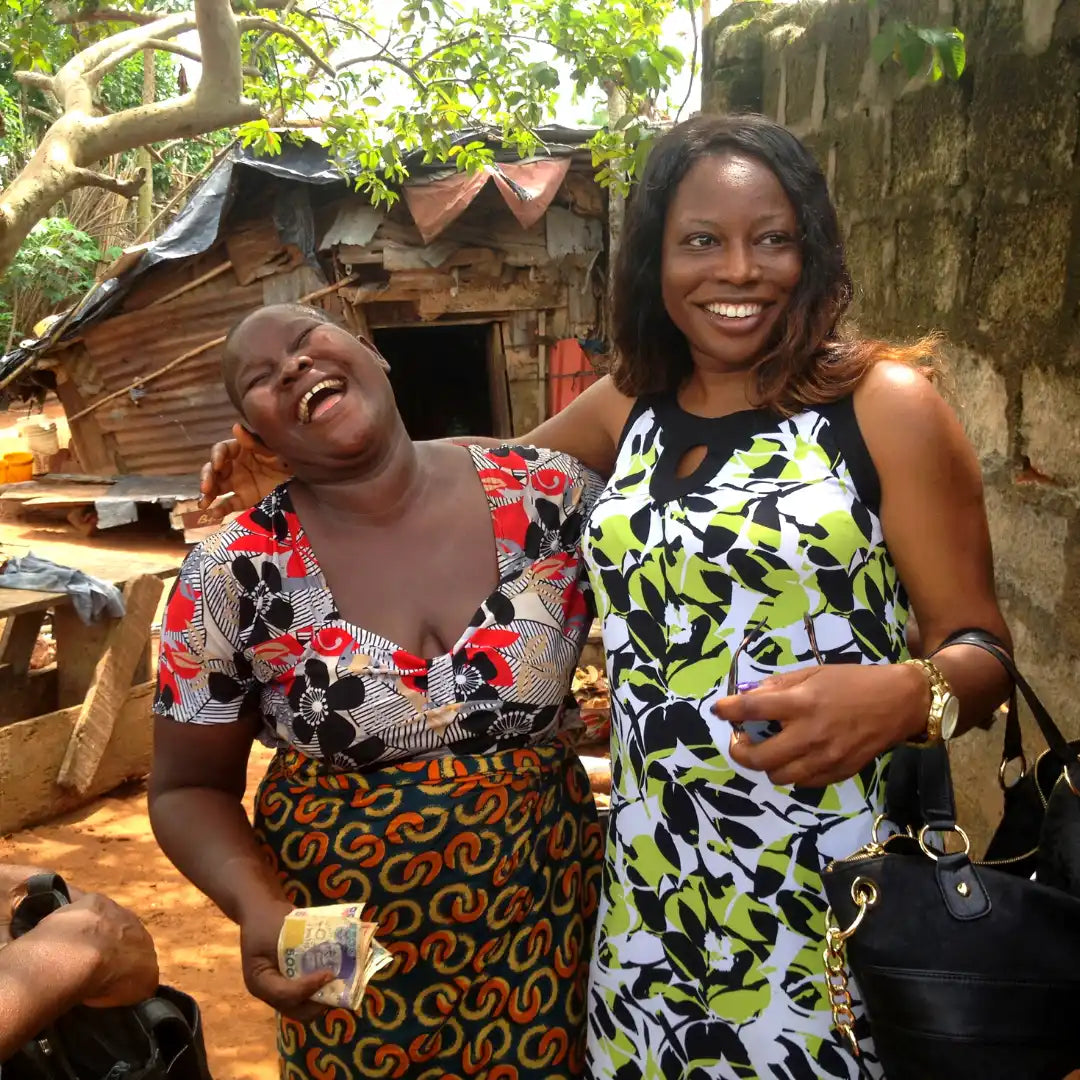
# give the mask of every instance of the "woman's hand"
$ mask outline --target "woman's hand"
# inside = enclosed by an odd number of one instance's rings
[[[280,972],[278,965],[278,942],[283,922],[294,906],[286,901],[263,902],[250,912],[245,912],[240,922],[242,967],[246,986],[250,993],[284,1015],[301,1022],[307,1022],[317,1017],[324,1011],[324,1007],[309,1000],[315,993],[334,978],[333,972],[326,971],[290,980]]]
[[[922,671],[911,665],[872,665],[838,664],[806,668],[765,679],[757,689],[718,701],[712,709],[717,716],[730,722],[778,720],[784,730],[754,745],[734,732],[729,752],[732,760],[745,768],[766,773],[774,784],[816,788],[851,778],[879,754],[925,730],[931,699],[928,680]]]
[[[216,443],[211,450],[210,459],[201,469],[199,506],[220,520],[229,514],[245,510],[253,506],[291,476],[287,465],[259,444],[243,425],[237,424],[233,426],[233,439]],[[231,490],[232,496],[215,504],[215,500]]]

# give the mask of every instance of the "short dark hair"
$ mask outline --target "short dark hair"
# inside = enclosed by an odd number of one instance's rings
[[[754,403],[787,414],[849,394],[878,356],[875,343],[841,338],[837,327],[853,296],[838,220],[821,169],[805,145],[785,127],[761,115],[743,114],[726,116],[697,116],[670,129],[653,148],[641,179],[629,202],[614,274],[613,335],[617,355],[611,372],[617,388],[629,396],[676,391],[693,369],[688,343],[668,314],[663,301],[661,282],[663,240],[668,210],[677,189],[691,168],[704,158],[733,153],[755,158],[771,170],[790,199],[798,221],[803,271],[773,342],[754,367]],[[909,357],[904,349],[889,348],[890,358],[917,361],[933,344],[924,340]]]
[[[233,347],[236,337],[250,319],[261,312],[272,309],[312,318],[319,322],[337,325],[338,321],[323,309],[297,302],[270,305],[254,309],[237,321],[227,333],[222,349],[220,364],[223,381],[229,399],[238,412],[242,413],[241,401],[234,379],[236,364],[240,358],[235,352]]]

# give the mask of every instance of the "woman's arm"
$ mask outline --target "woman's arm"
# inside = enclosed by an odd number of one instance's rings
[[[621,435],[635,401],[618,391],[610,376],[604,376],[585,390],[562,410],[516,441],[564,453],[575,458],[606,479],[613,471]]]
[[[924,376],[906,366],[882,363],[869,374],[855,397],[856,414],[882,484],[881,518],[886,543],[918,618],[922,656],[930,656],[951,633],[966,628],[979,628],[993,633],[1011,648],[1011,636],[1001,612],[995,590],[993,558],[979,462],[954,413]],[[993,657],[977,647],[960,645],[935,653],[933,661],[948,680],[961,705],[958,733],[985,724],[1009,693],[1010,677]],[[924,702],[929,706],[929,690],[924,686]],[[925,709],[916,713],[925,721]]]
[[[991,548],[977,460],[955,416],[923,375],[902,366],[883,363],[869,373],[854,397],[857,418],[882,484],[881,520],[886,544],[919,619],[918,634],[923,655],[929,655],[951,632],[977,626],[1011,642],[995,596]],[[850,777],[880,753],[925,731],[931,698],[927,677],[917,667],[898,665],[826,665],[768,678],[757,691],[718,702],[713,711],[728,721],[777,719],[784,727],[780,733],[754,746],[742,740],[731,747],[732,758],[746,767],[767,772],[774,783],[816,787]],[[970,646],[954,646],[933,657],[961,704],[958,732],[985,723],[1009,691],[1009,678],[1000,665],[984,651]]]
[[[586,390],[558,414],[523,436],[509,440],[486,437],[461,437],[449,441],[495,447],[509,441],[555,450],[572,456],[607,479],[614,466],[619,439],[634,402],[617,390],[607,375]],[[210,458],[201,469],[199,506],[215,521],[255,505],[290,475],[287,465],[265,450],[239,423],[233,426],[234,439],[217,442],[211,449]],[[230,490],[234,494],[226,500],[216,502]]]
[[[232,922],[241,923],[246,909],[268,903],[289,904],[281,885],[260,849],[243,806],[248,760],[257,728],[250,715],[228,724],[179,723],[161,716],[155,718],[154,753],[148,800],[151,825],[160,846],[179,871],[211,899]]]
[[[288,981],[277,968],[277,939],[284,918],[294,907],[261,849],[243,807],[247,763],[258,725],[257,718],[243,714],[237,722],[220,724],[179,723],[163,716],[155,719],[154,754],[149,794],[150,821],[159,845],[175,866],[241,928],[241,949],[245,981],[250,992],[278,1010],[302,1020],[321,1012],[307,1001],[331,977],[326,973]]]

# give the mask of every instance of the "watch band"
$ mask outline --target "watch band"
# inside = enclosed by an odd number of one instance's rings
[[[919,658],[902,661],[906,665],[918,667],[926,676],[931,692],[931,700],[925,729],[921,734],[908,740],[910,744],[921,746],[935,745],[943,740],[942,726],[946,707],[953,696],[951,686],[936,665],[928,660]]]

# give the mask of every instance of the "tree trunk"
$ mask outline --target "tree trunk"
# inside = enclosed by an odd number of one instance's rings
[[[0,274],[5,271],[17,253],[20,246],[36,222],[47,215],[52,206],[76,185],[68,180],[75,168],[71,153],[72,140],[78,137],[64,132],[66,118],[61,118],[45,135],[34,156],[0,195]]]
[[[153,162],[149,149],[145,147],[139,150],[138,158],[139,166],[143,174],[143,182],[139,192],[137,212],[137,229],[139,234],[149,234],[153,220]],[[153,49],[146,49],[143,53],[143,93],[142,100],[144,105],[151,105],[156,101],[155,54]]]
[[[608,190],[608,227],[609,235],[608,258],[608,300],[610,305],[614,295],[614,279],[616,256],[621,240],[625,210],[625,197],[612,186]],[[625,115],[626,109],[625,98],[619,87],[612,82],[608,87],[608,126],[612,127]]]

